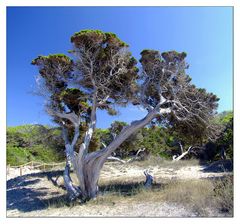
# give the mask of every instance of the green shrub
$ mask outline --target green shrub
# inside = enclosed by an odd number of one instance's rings
[[[14,165],[20,165],[26,163],[30,161],[49,162],[54,162],[63,161],[65,158],[63,150],[64,150],[64,145],[62,139],[60,135],[61,133],[59,129],[53,127],[53,128],[41,125],[21,125],[23,126],[9,127],[7,129],[7,164]]]
[[[56,161],[56,162],[61,160],[61,156],[57,153],[56,152],[54,149],[46,147],[42,145],[36,145],[28,149],[29,153],[31,153],[31,155],[33,155],[35,161],[49,162],[53,162]]]
[[[15,166],[23,164],[28,162],[33,158],[31,154],[27,149],[19,147],[12,145],[7,145],[7,164],[11,165],[15,165]]]

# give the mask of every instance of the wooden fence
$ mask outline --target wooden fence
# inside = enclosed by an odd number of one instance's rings
[[[10,167],[11,168],[19,169],[20,175],[21,177],[23,174],[24,168],[29,168],[30,170],[39,169],[45,171],[49,171],[58,166],[62,166],[63,164],[63,167],[66,163],[67,162],[53,163],[43,163],[34,161],[30,161],[30,162],[17,166],[12,166],[8,165],[7,168],[7,174],[9,174]]]

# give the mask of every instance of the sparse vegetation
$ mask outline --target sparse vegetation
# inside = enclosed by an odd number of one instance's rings
[[[172,168],[177,169],[185,166],[198,165],[199,165],[200,161],[196,159],[182,160],[178,161],[177,163],[173,163],[173,162],[174,161],[165,159],[160,156],[151,156],[145,160],[141,161],[134,161],[133,164],[138,166],[141,167],[158,166],[162,168]]]
[[[229,215],[233,215],[233,176],[228,176],[218,180],[214,183],[215,189],[214,187],[215,196],[214,194],[215,198],[216,207],[222,211],[228,213]]]
[[[72,202],[68,202],[64,186],[62,171],[54,171],[24,176],[19,179],[11,179],[8,184],[9,216],[11,216],[12,206],[23,211],[25,206],[29,206],[30,197],[34,207],[40,203],[41,213],[36,207],[33,212],[16,213],[22,216],[108,216],[165,216],[176,217],[195,216],[200,217],[223,216],[233,216],[233,178],[230,172],[219,169],[220,173],[211,170],[205,171],[197,168],[201,167],[197,160],[186,160],[176,163],[159,158],[154,157],[150,157],[143,161],[137,161],[127,164],[123,164],[116,162],[107,162],[104,166],[100,175],[98,196],[94,199],[82,204],[78,201]],[[143,186],[145,179],[143,171],[147,166],[154,177],[152,188],[146,190]],[[15,195],[22,191],[22,185],[26,193],[20,195],[17,201],[13,201],[16,199]],[[78,182],[75,174],[71,173],[73,183]]]
[[[117,182],[117,183],[112,182],[111,185],[105,186],[100,186],[100,195],[94,200],[87,202],[86,207],[97,206],[101,208],[106,206],[109,207],[119,204],[128,204],[129,207],[144,203],[147,210],[148,204],[152,204],[165,203],[185,208],[193,214],[200,217],[214,216],[215,213],[220,213],[224,216],[233,216],[233,194],[232,175],[224,178],[216,180],[207,179],[191,180],[176,180],[163,184],[156,184],[150,189],[146,190],[141,183],[121,183]],[[77,203],[69,204],[62,199],[49,204],[50,208],[54,208],[74,206],[79,206]]]

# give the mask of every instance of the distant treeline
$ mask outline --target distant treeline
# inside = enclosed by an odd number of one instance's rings
[[[145,148],[145,150],[142,154],[142,159],[146,158],[150,155],[159,156],[171,160],[173,155],[177,155],[182,154],[180,144],[185,150],[190,146],[198,147],[198,149],[184,158],[185,159],[194,158],[207,160],[211,161],[220,159],[220,151],[224,149],[228,160],[233,158],[233,112],[224,112],[215,116],[215,118],[212,122],[219,127],[219,131],[217,135],[214,139],[210,139],[209,136],[202,136],[200,139],[199,135],[193,133],[189,134],[183,129],[177,129],[173,126],[161,127],[153,123],[139,131],[126,140],[115,152],[114,156],[122,158],[133,156],[141,148]],[[65,157],[64,150],[64,142],[61,136],[61,130],[57,127],[51,127],[43,125],[21,125],[23,126],[9,127],[7,129],[7,164],[14,165],[19,165],[31,161],[54,162],[64,161]],[[97,130],[92,139],[89,150],[94,151],[101,148],[110,143],[113,139],[122,129],[126,124],[125,122],[115,121],[109,129],[97,129]],[[84,136],[81,136],[75,150],[78,151],[78,149]],[[80,133],[84,133],[84,127],[81,127]]]

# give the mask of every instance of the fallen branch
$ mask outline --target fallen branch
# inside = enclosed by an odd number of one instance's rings
[[[190,153],[193,147],[191,145],[186,152],[184,152],[179,156],[174,155],[173,158],[173,162],[181,160],[183,157]]]
[[[107,160],[111,160],[120,162],[124,164],[128,162],[126,161],[125,161],[119,158],[112,156],[111,156],[107,158]]]
[[[127,163],[129,163],[137,159],[140,152],[146,151],[145,150],[145,148],[141,149],[139,149],[134,157],[129,159],[126,161],[121,159],[117,157],[111,156],[107,158],[107,160],[111,160],[120,162],[124,164]]]

